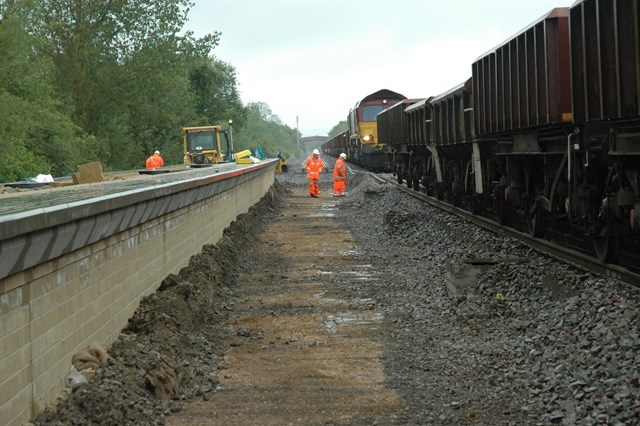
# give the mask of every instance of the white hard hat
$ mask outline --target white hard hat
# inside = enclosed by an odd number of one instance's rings
[[[157,150],[153,153],[155,154],[159,154],[161,153]]]
[[[348,156],[344,153],[341,153],[340,156],[341,157],[344,159],[348,158],[346,157]]]
[[[314,149],[313,152],[313,154],[319,154],[319,150],[318,149]]]

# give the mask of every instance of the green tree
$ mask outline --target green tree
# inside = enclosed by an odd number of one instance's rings
[[[199,124],[203,125],[215,123],[223,123],[231,119],[236,127],[240,128],[244,125],[246,113],[237,88],[237,81],[235,68],[229,64],[214,57],[200,59],[194,63],[190,71],[190,88],[195,97],[195,104],[196,112],[200,117],[200,122],[192,125]]]
[[[29,175],[39,172],[67,173],[80,163],[98,158],[107,169],[141,168],[147,155],[159,148],[169,165],[183,161],[181,127],[220,123],[226,127],[229,119],[234,121],[234,133],[244,127],[248,109],[243,106],[238,93],[235,68],[210,54],[220,41],[218,32],[196,39],[192,33],[182,31],[192,1],[186,0],[0,0],[0,110],[0,138],[4,156],[0,161],[4,179]],[[267,108],[267,114],[257,116],[256,123],[268,122],[266,135],[281,132],[286,142],[295,132],[282,124]]]
[[[73,123],[60,107],[60,103],[55,101],[55,92],[50,82],[52,66],[47,59],[37,54],[33,47],[35,41],[32,35],[25,30],[25,23],[29,21],[30,13],[30,1],[0,1],[0,95],[0,175],[0,179],[7,181],[18,180],[41,173],[51,173],[58,176],[74,171],[76,165],[81,162],[92,161],[97,157],[97,147],[95,141]]]
[[[341,121],[333,127],[331,129],[328,134],[329,138],[332,138],[347,130],[348,130],[348,126],[346,120],[342,120],[344,121]]]
[[[234,145],[237,151],[244,149],[256,150],[257,146],[261,146],[265,152],[274,157],[280,151],[286,158],[299,151],[297,144],[297,131],[282,123],[279,117],[271,111],[270,107],[265,102],[258,102],[254,103],[249,103],[246,108],[247,114],[246,126],[234,133]]]
[[[181,34],[191,4],[189,0],[70,0],[45,0],[34,10],[36,19],[30,30],[39,36],[39,50],[54,63],[54,82],[61,99],[67,105],[75,123],[97,137],[103,146],[104,162],[111,168],[124,168],[139,167],[151,150],[168,148],[165,152],[173,161],[180,157],[178,145],[179,127],[196,118],[195,98],[190,91],[189,73],[194,64],[206,57],[219,41],[217,32],[195,40],[192,33]]]
[[[0,178],[6,181],[17,180],[42,173],[60,176],[75,170],[77,165],[94,160],[98,157],[98,147],[94,138],[89,136],[71,122],[67,116],[38,104],[14,96],[6,92],[0,92],[0,153]]]

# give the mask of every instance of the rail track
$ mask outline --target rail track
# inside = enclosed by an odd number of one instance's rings
[[[372,177],[380,181],[393,186],[409,195],[469,221],[498,234],[513,237],[539,251],[597,274],[617,279],[634,287],[640,289],[640,263],[636,256],[626,255],[623,265],[603,263],[593,256],[579,249],[583,245],[583,241],[575,241],[569,245],[574,247],[573,249],[550,240],[532,237],[529,233],[512,228],[502,226],[487,217],[473,214],[466,210],[456,207],[432,197],[399,184],[393,179],[377,174],[371,173]],[[561,241],[566,245],[568,244],[557,230],[554,235],[554,239]]]

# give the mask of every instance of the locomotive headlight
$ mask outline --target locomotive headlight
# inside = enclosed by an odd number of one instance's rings
[[[373,135],[371,134],[367,135],[366,134],[363,138],[364,143],[365,142],[369,142],[373,140]]]

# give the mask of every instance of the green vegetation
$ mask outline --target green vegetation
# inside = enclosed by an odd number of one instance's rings
[[[341,121],[333,127],[331,129],[328,134],[328,136],[330,139],[348,130],[348,126],[346,120],[342,120],[344,121]]]
[[[283,156],[287,158],[299,150],[297,143],[296,130],[289,127],[282,123],[280,119],[272,112],[267,104],[260,102],[256,103],[249,103],[246,108],[247,116],[246,126],[238,131],[233,133],[234,145],[236,152],[246,149],[251,149],[254,153],[258,145],[261,146],[265,153],[274,158],[280,149]]]
[[[217,32],[198,39],[183,30],[191,0],[120,0],[108,2],[88,0],[70,2],[63,0],[0,0],[0,153],[0,180],[9,181],[45,173],[61,176],[75,171],[78,164],[100,160],[108,171],[141,168],[147,156],[156,149],[160,149],[167,164],[182,163],[181,127],[234,122],[234,146],[254,147],[259,144],[268,151],[292,153],[296,148],[296,131],[287,127],[262,103],[244,106],[240,99],[234,67],[210,54],[221,41]]]

